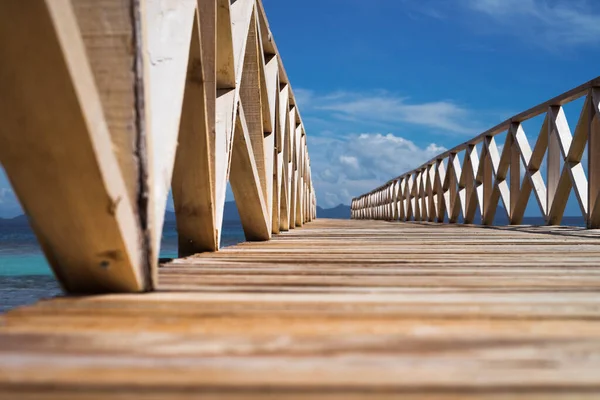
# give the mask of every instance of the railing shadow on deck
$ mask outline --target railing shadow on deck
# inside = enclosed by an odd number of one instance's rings
[[[480,224],[484,226],[493,225],[500,200],[509,225],[521,226],[530,197],[534,198],[547,226],[560,225],[570,194],[574,193],[587,228],[600,228],[600,81],[599,77],[519,114],[484,132],[470,140],[440,154],[421,166],[394,179],[368,193],[352,200],[352,218],[409,221],[421,221],[458,223],[461,215],[465,224],[473,224],[477,213],[481,215]],[[571,132],[563,106],[583,97],[584,102],[575,131]],[[544,119],[532,149],[525,133],[523,123],[543,114]],[[500,153],[494,137],[506,133],[506,139]],[[583,164],[587,158],[587,177]],[[459,155],[463,156],[462,164]]]
[[[592,239],[600,239],[600,229],[590,229],[583,227],[560,225],[551,226],[545,225],[492,225],[470,224],[452,224],[435,222],[417,221],[403,221],[404,223],[408,223],[425,226],[439,227],[440,226],[455,227],[488,229],[493,230],[517,232],[550,235],[559,236],[578,237]],[[393,223],[398,221],[386,220],[385,222]]]
[[[168,192],[172,188],[181,256],[219,249],[227,182],[231,184],[247,240],[268,241],[273,234],[299,227],[316,217],[316,203],[304,126],[290,84],[260,0],[213,0],[86,2],[24,1],[0,1],[0,160],[40,242],[52,268],[66,292],[78,293],[151,291],[156,287],[159,249]]]

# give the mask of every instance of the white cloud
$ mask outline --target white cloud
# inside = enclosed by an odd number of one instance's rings
[[[18,200],[13,190],[9,187],[0,187],[0,218],[11,218],[18,215],[22,213],[22,210]],[[0,169],[0,182],[5,180],[3,171]]]
[[[457,143],[465,139],[455,136],[474,136],[481,132],[486,125],[479,122],[478,117],[485,113],[472,111],[450,100],[440,100],[420,102],[382,90],[377,90],[366,93],[347,91],[338,91],[324,94],[310,90],[296,89],[297,100],[311,133],[308,137],[314,181],[320,206],[332,207],[341,203],[349,204],[352,198],[373,189],[377,186],[418,166],[446,150],[439,142],[422,145],[422,138],[430,135],[443,143],[450,142]],[[364,133],[347,134],[361,132],[400,132],[400,134]],[[417,144],[412,138],[420,138]]]
[[[369,191],[392,178],[417,167],[447,149],[436,144],[431,144],[423,148],[411,141],[393,134],[369,133],[333,137],[309,136],[309,143],[313,173],[313,180],[320,205],[324,207],[332,207],[341,203],[350,204],[351,198]]]
[[[510,35],[532,44],[552,51],[563,50],[568,47],[600,43],[600,3],[596,0],[457,0],[453,1],[441,0],[422,0],[418,1],[402,0],[403,6],[410,15],[417,13],[426,18],[448,21],[457,21],[462,25],[469,25],[475,28],[478,33],[486,32],[505,36]],[[495,45],[471,42],[457,43],[460,50],[484,52],[494,51]],[[472,11],[480,15],[473,19]],[[481,14],[489,18],[480,18]]]
[[[600,42],[600,11],[597,7],[593,7],[591,2],[582,0],[465,0],[468,8],[475,11],[486,14],[505,27],[502,31],[534,41],[539,45],[546,47],[561,47],[565,45],[576,45],[591,44]]]
[[[340,156],[339,160],[342,165],[345,165],[355,169],[359,169],[359,162],[357,158],[352,156],[347,156],[343,155],[341,156]]]
[[[0,204],[7,204],[5,203],[12,201],[10,200],[14,198],[14,194],[11,188],[0,188]]]
[[[485,127],[477,121],[478,114],[451,100],[416,102],[409,98],[400,96],[381,90],[368,93],[341,91],[325,94],[320,94],[310,90],[297,89],[297,101],[307,119],[316,122],[325,129],[335,129],[335,124],[342,122],[346,124],[365,126],[369,129],[396,130],[403,125],[419,126],[430,130],[432,134],[459,135],[474,136]]]
[[[302,111],[309,107],[311,98],[313,97],[313,93],[311,90],[307,89],[300,88],[296,89],[294,87],[293,91],[296,103]]]

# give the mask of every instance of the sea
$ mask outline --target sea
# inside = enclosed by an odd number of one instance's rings
[[[16,307],[31,304],[41,299],[54,297],[62,294],[62,290],[53,275],[49,266],[29,225],[25,223],[5,225],[0,225],[0,314]],[[177,239],[176,222],[166,220],[163,232],[162,239],[160,257],[168,259],[177,257]],[[223,225],[222,238],[222,247],[230,246],[244,241],[244,233],[240,221],[225,221]]]
[[[16,307],[31,304],[41,299],[49,298],[61,295],[62,291],[51,271],[33,233],[26,222],[18,224],[0,225],[0,314]],[[169,259],[177,257],[177,239],[176,222],[166,220],[163,232],[160,257]],[[223,225],[222,238],[223,247],[234,245],[244,241],[244,235],[240,221],[225,221]],[[582,217],[565,217],[562,224],[570,226],[586,226]],[[526,225],[544,225],[544,219],[528,217],[522,222]],[[505,225],[506,221],[500,220],[496,221],[495,225]]]

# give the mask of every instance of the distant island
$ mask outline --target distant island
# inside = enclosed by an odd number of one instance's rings
[[[351,208],[347,205],[341,204],[335,207],[327,209],[317,206],[317,217],[331,219],[349,219],[351,214]],[[235,201],[225,202],[224,215],[224,222],[241,222]],[[16,217],[7,219],[0,218],[0,227],[28,227],[28,219],[24,214]],[[493,225],[498,226],[508,225],[509,221],[502,205],[498,205]],[[585,226],[585,221],[583,217],[577,216],[563,216],[562,225],[569,226],[577,226],[581,227]],[[542,216],[537,217],[526,216],[523,220],[523,225],[546,225]],[[165,222],[171,223],[175,223],[176,219],[174,211],[167,210],[165,214]],[[477,209],[474,220],[477,225],[480,220],[480,215]]]
[[[333,208],[325,209],[317,206],[317,216],[320,218],[343,219],[350,219],[350,206],[341,204]],[[224,215],[224,221],[229,222],[239,222],[240,218],[235,201],[225,202]],[[20,215],[13,218],[0,218],[0,226],[28,226],[28,218],[24,215]],[[176,222],[175,212],[168,209],[165,213],[165,222]]]
[[[317,218],[340,219],[350,219],[351,213],[351,207],[347,205],[340,204],[334,208],[326,209],[322,208],[319,206],[317,206]]]
[[[342,219],[350,219],[351,212],[351,206],[341,204],[333,208],[327,209],[317,206],[317,218]],[[240,218],[235,201],[225,202],[224,215],[224,221],[231,222],[236,222],[240,221]],[[166,210],[165,221],[175,221],[175,212]]]

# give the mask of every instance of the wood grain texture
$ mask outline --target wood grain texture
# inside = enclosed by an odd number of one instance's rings
[[[131,180],[136,173],[129,135],[121,136],[122,152],[115,154],[111,128],[116,133],[124,120],[130,120],[132,103],[121,120],[110,113],[115,110],[107,104],[106,90],[98,76],[102,66],[91,67],[85,45],[91,45],[81,34],[75,10],[69,0],[46,1],[36,0],[30,2],[8,1],[0,3],[0,121],[0,160],[23,207],[30,219],[33,228],[49,262],[64,288],[72,292],[139,291],[151,289],[148,267],[143,261],[142,234],[136,214],[136,191]],[[104,1],[96,11],[120,14],[121,8],[106,9]],[[119,108],[130,93],[114,93]],[[116,37],[121,36],[123,25],[113,19]],[[118,60],[115,67],[117,76],[122,72],[117,66],[130,61]],[[83,34],[91,34],[92,28],[88,25]]]
[[[207,85],[204,75],[203,49],[201,45],[198,13],[195,18],[193,27],[182,113],[179,129],[178,147],[176,155],[171,186],[175,211],[177,219],[178,251],[180,256],[187,256],[201,252],[218,250],[217,229],[215,225],[215,204],[213,167],[214,153],[210,140],[209,121],[215,121],[214,103],[212,107],[213,114],[209,118],[207,108]]]
[[[575,399],[600,397],[600,235],[597,231],[562,227],[519,227],[491,228],[423,223],[396,223],[354,220],[317,220],[301,228],[276,236],[269,242],[245,243],[216,252],[172,261],[160,269],[159,292],[135,296],[117,295],[54,299],[12,311],[0,318],[0,395],[9,398],[98,398],[118,392],[122,398],[193,398],[201,393],[209,398],[327,398],[492,399]]]
[[[159,0],[148,0],[143,3],[141,21],[144,32],[143,41],[143,57],[145,100],[148,111],[149,150],[151,154],[151,171],[148,184],[151,188],[150,208],[152,213],[151,220],[154,258],[158,258],[161,237],[168,194],[171,188],[172,176],[176,154],[180,122],[186,83],[190,45],[196,12],[196,0],[163,1]]]
[[[138,161],[136,156],[137,148],[135,84],[135,54],[132,50],[132,44],[135,40],[132,17],[132,0],[71,0],[72,5],[86,50],[87,56],[101,101],[115,151],[129,194],[129,201],[137,211],[138,187]]]
[[[253,150],[251,136],[241,103],[238,108],[238,114],[234,136],[233,151],[231,164],[230,183],[239,212],[246,239],[254,241],[269,240],[271,236],[271,222],[268,216],[267,205],[260,181],[261,177]]]
[[[300,226],[313,218],[315,202],[304,129],[283,64],[274,41],[260,0],[33,0],[26,6],[17,0],[7,0],[0,5],[0,53],[2,60],[0,67],[0,158],[49,261],[62,286],[70,292],[82,293],[151,291],[157,285],[161,235],[169,190],[173,193],[181,255],[219,250],[227,185],[230,178],[248,240],[269,240],[272,233]]]

